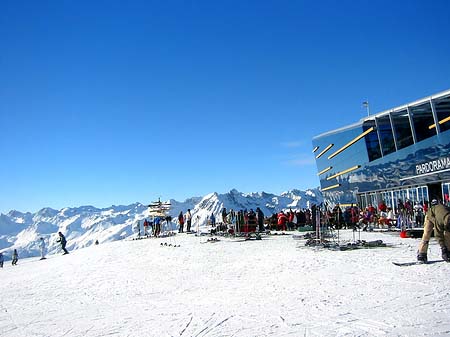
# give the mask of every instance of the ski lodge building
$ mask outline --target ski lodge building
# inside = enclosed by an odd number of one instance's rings
[[[449,202],[450,186],[450,89],[431,96],[366,117],[355,123],[314,137],[312,142],[321,188],[325,201],[332,205],[348,206],[355,204],[364,209],[369,203],[376,207],[382,199],[387,206],[396,209],[398,199],[404,201],[408,199],[414,203],[439,199],[445,203]]]

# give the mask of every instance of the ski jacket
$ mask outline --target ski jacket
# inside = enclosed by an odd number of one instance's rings
[[[285,225],[288,219],[284,213],[279,213],[278,216],[278,225]]]
[[[184,224],[184,219],[183,214],[180,213],[179,217],[178,215],[178,220],[180,224]]]
[[[256,213],[257,218],[258,222],[258,223],[262,224],[264,221],[264,214],[259,208]]]
[[[430,220],[436,225],[437,224],[444,226],[448,226],[449,225],[450,217],[450,209],[442,204],[441,204],[430,206],[427,213],[427,215],[432,218],[434,218]]]
[[[42,251],[44,251],[46,246],[44,240],[40,240],[39,246]]]
[[[60,234],[60,236],[58,240],[57,241],[58,243],[59,241],[61,245],[64,246],[66,243],[66,239],[64,235],[62,234]]]

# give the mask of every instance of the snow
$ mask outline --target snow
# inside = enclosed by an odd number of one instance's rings
[[[223,238],[217,243],[206,243],[207,237],[181,234],[171,238],[114,241],[73,251],[68,255],[50,255],[47,260],[40,261],[35,257],[20,260],[15,268],[8,262],[1,271],[0,333],[2,337],[27,336],[140,336],[363,336],[442,336],[450,334],[450,289],[448,285],[450,264],[444,263],[406,267],[395,266],[390,262],[414,260],[419,239],[400,239],[398,233],[362,232],[361,239],[368,241],[381,239],[393,247],[338,251],[306,247],[303,240],[294,240],[291,235],[274,235],[265,237],[260,241],[238,242]],[[429,259],[440,259],[440,251],[435,241],[431,241]],[[341,231],[340,240],[352,238],[352,231]],[[160,246],[164,242],[181,247]]]

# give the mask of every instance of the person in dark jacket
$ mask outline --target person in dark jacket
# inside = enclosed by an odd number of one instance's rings
[[[3,253],[0,252],[0,268],[3,268],[4,258]]]
[[[65,236],[60,232],[58,232],[59,238],[58,237],[57,242],[60,242],[61,245],[61,249],[64,251],[63,255],[69,254],[70,253],[66,250],[65,246],[66,248],[66,244],[67,242]]]
[[[12,256],[12,265],[17,265],[18,259],[18,253],[16,249],[14,249]]]
[[[183,233],[184,231],[184,216],[181,210],[178,217],[179,227],[179,233]]]
[[[264,214],[258,206],[256,209],[256,215],[257,219],[258,229],[260,232],[264,232],[265,231],[264,224]]]

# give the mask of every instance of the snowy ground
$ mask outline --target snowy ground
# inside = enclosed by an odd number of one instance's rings
[[[391,248],[362,249],[353,251],[334,251],[306,248],[303,241],[294,240],[291,236],[270,236],[261,241],[233,242],[223,239],[216,243],[204,243],[207,238],[184,234],[171,239],[150,239],[135,241],[120,241],[73,251],[68,256],[54,255],[43,261],[33,258],[20,260],[16,268],[7,263],[1,272],[0,333],[1,337],[24,336],[212,336],[442,336],[450,334],[450,264],[446,263],[407,267],[394,266],[391,261],[414,260],[419,239],[401,239],[395,234],[362,232],[361,239],[369,241],[380,239],[395,246]],[[429,259],[440,259],[439,250],[434,240],[430,248]],[[181,244],[179,248],[161,247],[160,242]],[[351,232],[341,232],[341,238],[352,237]]]

